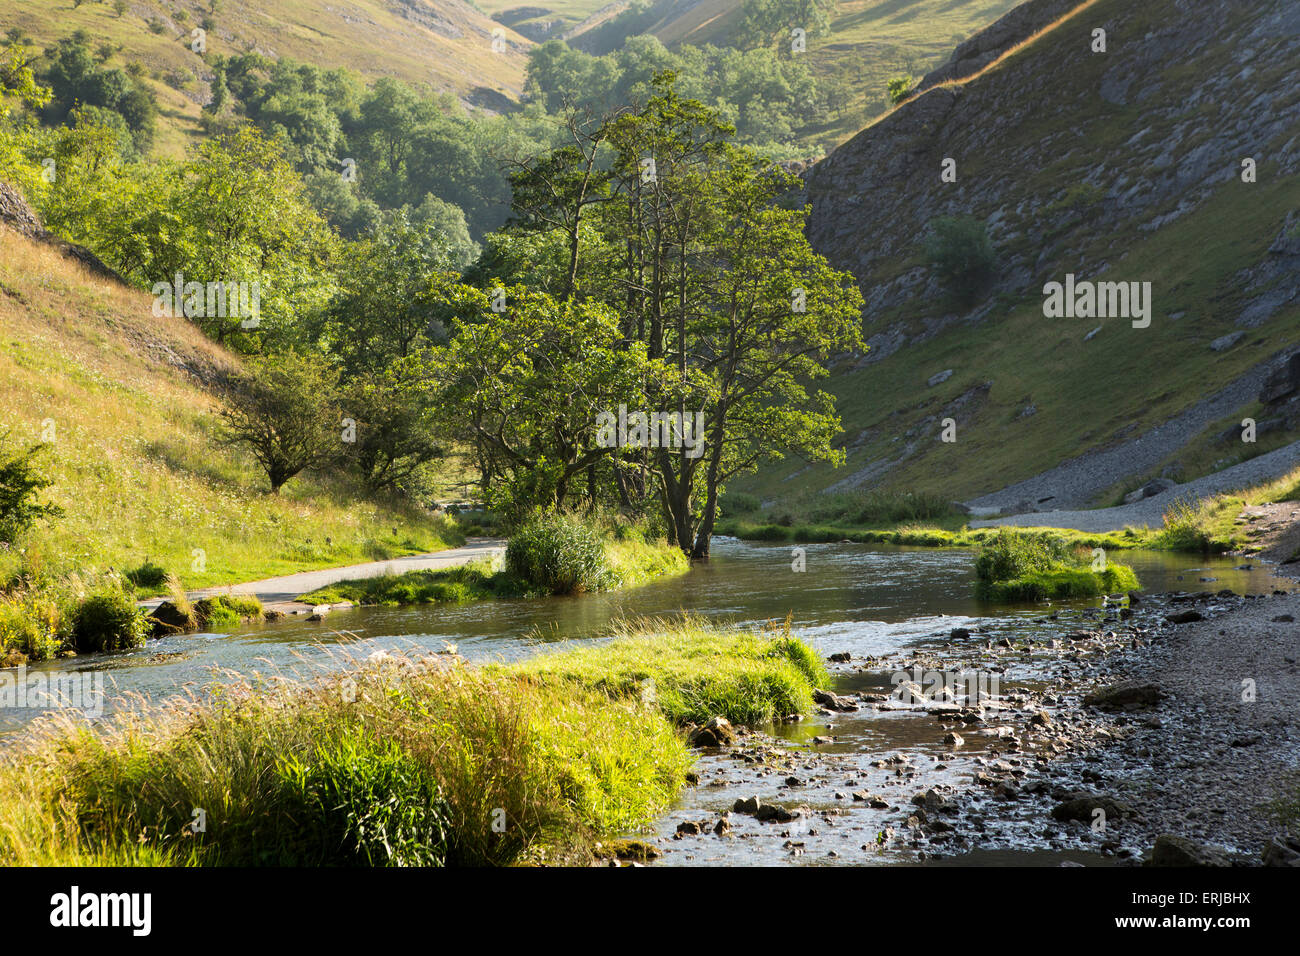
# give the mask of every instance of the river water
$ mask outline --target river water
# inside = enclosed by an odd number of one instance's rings
[[[805,572],[792,571],[792,546],[715,539],[712,558],[685,575],[618,592],[577,597],[488,601],[456,606],[351,609],[330,614],[324,622],[311,623],[300,617],[244,626],[232,633],[179,635],[149,642],[145,648],[111,655],[92,655],[28,667],[24,679],[32,685],[60,674],[102,674],[105,712],[123,704],[115,698],[128,693],[156,700],[179,693],[204,691],[225,669],[243,674],[309,674],[333,665],[332,655],[340,649],[361,658],[377,650],[439,650],[452,643],[468,660],[511,660],[543,651],[564,640],[599,640],[617,619],[690,613],[747,624],[791,617],[796,632],[823,653],[849,651],[855,658],[893,653],[936,632],[976,621],[1010,630],[1031,626],[1042,607],[987,606],[973,599],[974,577],[970,552],[880,545],[807,544]],[[1234,570],[1235,560],[1131,550],[1123,555],[1149,591],[1230,588],[1239,592],[1268,592],[1275,582],[1268,569]],[[0,734],[16,733],[41,713],[41,707],[0,706]]]

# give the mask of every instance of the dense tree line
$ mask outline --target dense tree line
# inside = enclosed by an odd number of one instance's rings
[[[515,136],[520,127],[493,127],[391,82],[358,87],[345,75],[287,63],[225,62],[222,83],[249,111],[244,123],[226,119],[182,161],[145,162],[123,145],[110,124],[74,106],[74,124],[42,128],[32,117],[49,99],[21,54],[10,50],[0,80],[0,176],[18,183],[54,230],[89,247],[130,281],[170,300],[214,338],[250,355],[226,402],[226,438],[249,448],[275,491],[305,468],[350,468],[371,491],[424,496],[429,466],[450,452],[464,456],[486,502],[508,521],[522,521],[539,509],[606,509],[656,523],[687,555],[706,556],[721,493],[731,478],[784,454],[832,461],[844,455],[830,446],[840,426],[830,396],[813,388],[829,355],[861,346],[861,295],[850,275],[833,270],[809,245],[803,231],[805,212],[785,201],[798,182],[738,138],[726,112],[688,95],[690,81],[660,70],[630,102],[607,110],[567,103],[549,129],[515,142],[503,183],[510,201],[474,249],[436,203],[487,203],[485,165],[475,164],[459,134],[491,127]],[[342,141],[367,174],[373,210],[351,236],[319,212],[312,182]],[[260,291],[260,319],[194,310],[188,284],[255,283]],[[444,181],[430,156],[464,157],[461,179]],[[41,176],[43,157],[56,156],[57,177]]]

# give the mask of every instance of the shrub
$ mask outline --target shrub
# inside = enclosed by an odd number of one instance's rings
[[[508,544],[505,556],[506,570],[527,584],[552,594],[568,594],[603,590],[610,585],[610,575],[606,559],[604,542],[598,534],[573,517],[558,513],[550,513],[532,518],[515,531]]]
[[[79,653],[123,650],[143,646],[150,628],[131,594],[118,587],[105,586],[82,602],[75,612],[72,630],[73,645]]]
[[[991,583],[1012,580],[1033,572],[1044,571],[1064,562],[1070,555],[1063,539],[1045,532],[1022,532],[1001,528],[993,538],[983,544],[976,558],[975,569],[980,582]]]
[[[20,664],[28,660],[40,661],[51,658],[61,649],[62,609],[56,600],[37,594],[18,594],[0,598],[0,651],[4,654],[5,666]]]
[[[10,450],[6,448],[7,435],[0,435],[0,541],[12,544],[38,520],[60,516],[63,510],[54,505],[37,503],[38,494],[54,482],[37,471],[35,460],[48,446],[39,444],[23,449]]]
[[[915,84],[915,79],[909,75],[901,75],[889,79],[887,85],[888,98],[891,105],[896,106],[908,99]]]
[[[926,255],[947,292],[961,305],[968,306],[974,303],[985,290],[993,274],[996,256],[984,222],[970,217],[943,217],[933,221],[925,245]]]
[[[123,572],[126,579],[135,587],[145,589],[154,589],[162,586],[168,581],[168,575],[165,569],[146,558],[139,567]]]
[[[1211,539],[1204,526],[1205,522],[1198,504],[1182,499],[1178,499],[1172,503],[1163,515],[1163,529],[1157,536],[1154,543],[1157,547],[1180,551],[1207,552],[1211,550]]]

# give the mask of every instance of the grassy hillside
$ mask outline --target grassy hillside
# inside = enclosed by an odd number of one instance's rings
[[[865,130],[814,172],[809,187],[814,245],[859,277],[868,299],[867,332],[875,353],[842,359],[829,385],[844,415],[847,469],[806,468],[796,461],[765,473],[746,490],[777,498],[846,484],[965,497],[996,490],[1091,449],[1139,436],[1300,339],[1300,301],[1292,298],[1259,322],[1248,318],[1266,296],[1292,287],[1276,249],[1300,205],[1292,141],[1300,105],[1294,60],[1273,52],[1242,71],[1245,36],[1258,23],[1247,16],[1228,22],[1243,35],[1215,35],[1208,10],[1199,21],[1171,20],[1172,2],[1133,7],[1118,0],[1094,0],[1080,16],[1065,20],[975,77],[925,93]],[[932,277],[922,242],[935,217],[963,215],[989,222],[998,260],[995,288],[973,308],[955,307]],[[1045,319],[1042,286],[1068,273],[1099,281],[1150,281],[1155,302],[1150,328],[1135,330],[1125,319]],[[1184,480],[1298,438],[1295,426],[1271,432],[1252,446],[1215,437],[1235,420],[1268,413],[1252,402],[1197,435],[1159,467]],[[1111,53],[1089,53],[1090,30],[1099,23],[1109,26]],[[959,157],[959,182],[940,184],[939,165],[946,156]],[[1101,504],[1140,484],[1148,475],[1119,476]],[[1258,156],[1258,182],[1240,181],[1241,157]],[[957,442],[940,442],[941,420],[957,421]],[[1242,337],[1228,349],[1211,349],[1210,342],[1235,331]],[[1236,103],[1257,98],[1269,106],[1245,111]]]
[[[886,87],[889,79],[903,74],[919,78],[947,59],[953,47],[1016,6],[1020,0],[841,0],[835,6],[828,34],[810,39],[806,57],[818,77],[840,77],[855,93],[840,121],[819,132],[829,143],[839,142],[856,132],[868,119],[887,109]],[[481,6],[496,17],[517,27],[547,22],[565,35],[573,46],[600,53],[619,46],[631,28],[657,37],[667,45],[693,44],[736,45],[738,19],[744,0],[657,0],[646,13],[633,19],[618,19],[632,5],[628,2],[605,3],[600,0],[558,0],[525,5],[511,0],[482,0]]]
[[[164,155],[178,155],[197,132],[200,105],[208,101],[210,72],[201,56],[191,50],[192,31],[210,17],[214,26],[206,32],[208,54],[227,55],[255,51],[274,57],[289,57],[325,68],[347,67],[371,79],[388,76],[458,94],[468,102],[495,108],[521,95],[529,40],[498,23],[464,0],[353,0],[342,6],[323,0],[277,0],[273,3],[244,0],[178,0],[133,0],[119,17],[112,3],[63,0],[0,0],[0,28],[20,30],[41,47],[81,29],[116,49],[111,66],[139,60],[151,70],[150,85],[159,98],[162,113],[157,148]],[[492,50],[493,30],[504,30],[505,52]]]
[[[0,430],[9,429],[13,442],[52,439],[42,469],[55,480],[46,497],[66,510],[64,517],[40,526],[23,541],[25,555],[0,554],[0,577],[7,577],[25,558],[26,568],[52,574],[135,568],[148,557],[192,587],[218,585],[296,571],[438,549],[460,539],[454,529],[421,511],[365,501],[347,481],[307,475],[291,481],[277,498],[265,494],[265,478],[244,451],[219,445],[218,401],[200,382],[213,381],[236,367],[236,358],[208,340],[186,319],[153,317],[151,296],[93,277],[51,249],[0,229]],[[202,549],[204,561],[196,566],[194,549]]]

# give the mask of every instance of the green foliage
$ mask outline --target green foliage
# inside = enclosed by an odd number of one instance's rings
[[[930,223],[930,233],[925,242],[925,252],[936,274],[954,300],[965,306],[973,305],[985,290],[994,273],[996,255],[984,223],[972,217],[942,217]]]
[[[106,585],[88,597],[76,610],[72,625],[72,643],[78,653],[126,650],[144,645],[149,629],[144,616],[135,603],[133,595],[122,588]]]
[[[787,626],[762,633],[723,628],[690,617],[674,621],[651,620],[619,627],[613,641],[597,646],[576,646],[544,654],[514,666],[512,670],[550,681],[570,682],[593,692],[627,698],[652,699],[668,719],[678,724],[701,723],[720,715],[737,724],[759,725],[812,709],[812,690],[826,686],[829,678],[817,652],[790,634]]]
[[[569,594],[604,590],[611,585],[610,571],[606,558],[604,540],[575,517],[553,512],[533,517],[515,530],[508,543],[505,556],[506,570],[528,584],[552,594]]]
[[[265,471],[273,493],[306,468],[322,466],[340,454],[343,441],[343,417],[338,406],[338,374],[323,356],[301,355],[290,350],[269,359],[248,362],[244,378],[229,391],[227,405],[222,412],[229,442],[246,445]]]
[[[977,597],[983,600],[1003,602],[1024,602],[1087,597],[1137,589],[1140,584],[1130,567],[1107,560],[1100,572],[1091,568],[1091,554],[1074,550],[1063,537],[1052,533],[1002,528],[990,539],[985,541],[976,557]]]
[[[1167,508],[1163,516],[1163,526],[1156,540],[1156,546],[1171,550],[1207,553],[1213,549],[1211,537],[1206,528],[1206,520],[1202,508],[1195,503],[1179,498]]]
[[[312,683],[281,682],[273,689],[229,685],[212,699],[178,708],[154,708],[92,728],[56,723],[46,725],[20,761],[0,762],[0,861],[51,864],[91,859],[121,864],[278,865],[505,865],[525,861],[586,862],[593,841],[645,825],[666,808],[684,784],[691,757],[679,736],[656,710],[571,688],[545,688],[524,677],[414,661],[409,667],[371,666]],[[195,807],[207,811],[204,831],[192,831]]]
[[[902,75],[891,78],[887,85],[887,96],[891,105],[896,106],[910,97],[912,90],[916,83],[915,78],[909,75]]]
[[[166,583],[168,576],[166,569],[147,558],[136,568],[125,571],[123,576],[136,588],[143,589],[155,589]]]
[[[236,627],[243,621],[250,619],[260,620],[263,613],[262,604],[255,595],[230,593],[200,599],[194,603],[193,610],[199,625],[205,628]]]
[[[271,841],[285,856],[269,861],[261,847],[239,847],[233,852],[217,842],[224,865],[276,865],[444,866],[449,824],[447,803],[420,763],[395,744],[350,735],[330,746],[320,748],[310,755],[291,754],[276,763],[276,774],[286,790],[282,813],[276,816],[290,831]],[[238,852],[254,850],[254,859],[239,859]]]
[[[758,510],[761,504],[760,500],[757,496],[737,491],[729,491],[721,497],[720,505],[721,513],[725,515],[735,515],[752,513]]]
[[[1071,555],[1064,539],[1050,533],[1021,531],[1003,528],[981,547],[975,561],[975,571],[980,582],[991,583],[1018,578],[1034,572],[1045,571],[1068,560]]]
[[[38,503],[41,492],[52,485],[53,481],[38,470],[36,460],[49,446],[39,444],[24,448],[9,448],[7,434],[0,434],[0,541],[11,546],[38,521],[58,517],[64,512],[58,506]]]

